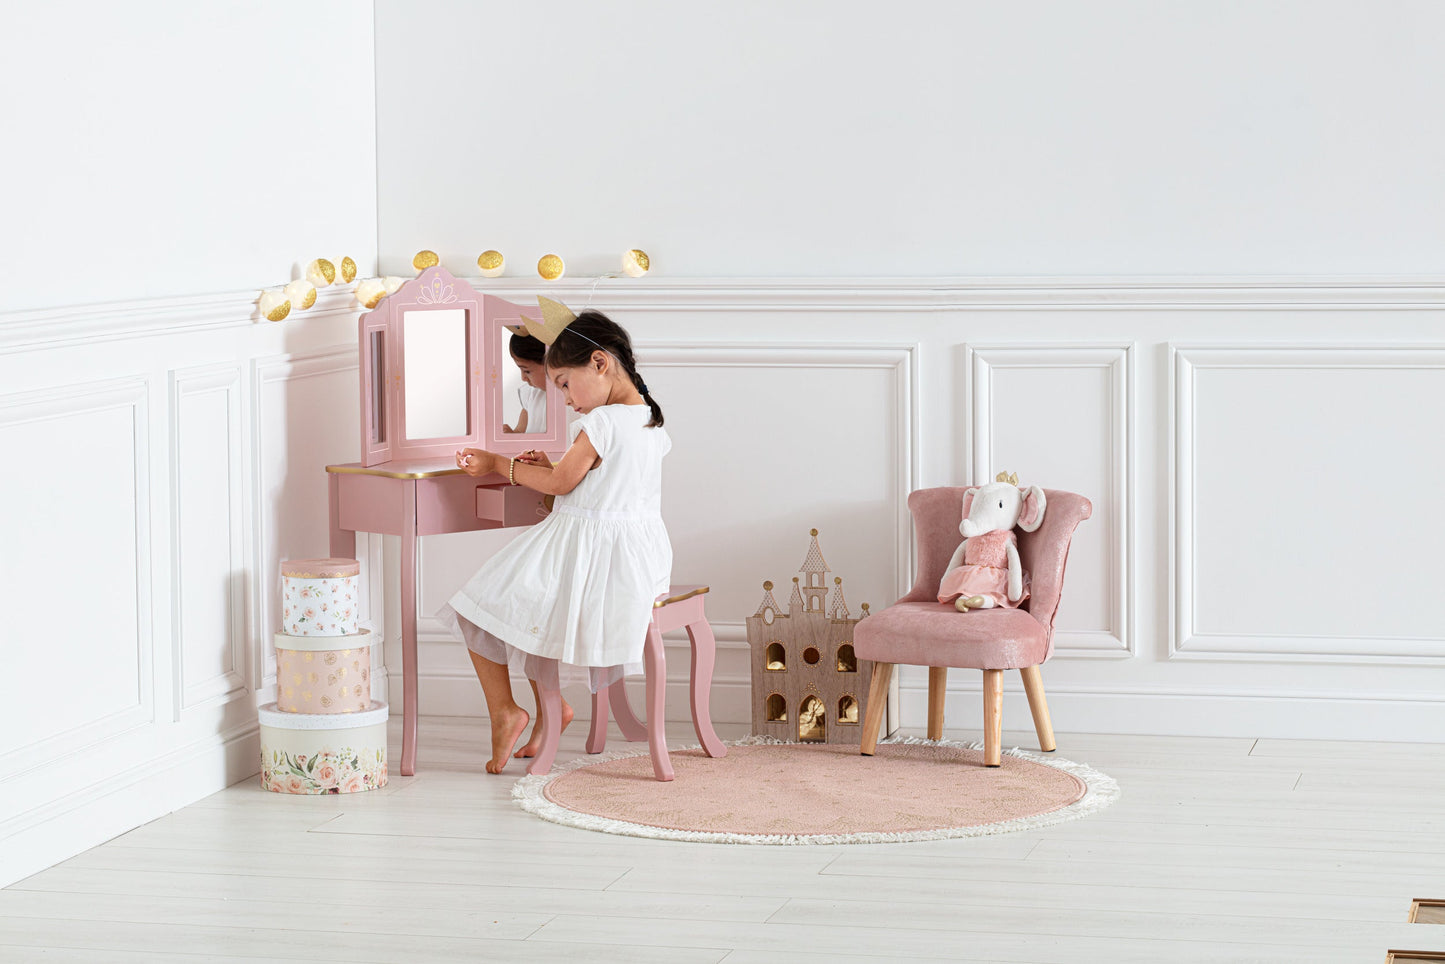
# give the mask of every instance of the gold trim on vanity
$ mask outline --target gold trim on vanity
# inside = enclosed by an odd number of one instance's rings
[[[368,467],[355,463],[325,466],[328,473],[368,475],[396,479],[422,479],[465,474],[459,467],[448,467],[444,466],[428,469],[402,470],[386,468],[389,463]]]
[[[654,602],[654,608],[661,608],[667,605],[679,602],[710,591],[710,586],[698,586],[690,591],[676,595],[660,600]]]

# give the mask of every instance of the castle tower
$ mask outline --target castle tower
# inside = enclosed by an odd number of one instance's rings
[[[773,584],[770,580],[763,583],[764,595],[758,610],[752,615],[762,618],[769,624],[782,613],[772,593]],[[767,614],[769,609],[772,614],[770,618]]]
[[[828,590],[824,579],[829,570],[821,554],[817,539],[818,529],[810,529],[812,540],[805,562],[800,569],[806,580],[801,590],[806,599],[806,612],[824,613]]]
[[[805,604],[800,592],[799,583],[799,578],[795,576],[793,579],[793,587],[789,605],[789,610],[790,614],[796,614],[805,610]]]

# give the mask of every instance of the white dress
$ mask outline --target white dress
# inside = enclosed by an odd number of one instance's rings
[[[547,431],[547,394],[545,390],[524,383],[518,386],[518,393],[519,401],[523,410],[527,415],[527,433],[538,433]]]
[[[584,429],[601,460],[570,493],[557,496],[552,513],[490,558],[437,614],[475,652],[495,662],[505,662],[537,681],[550,682],[560,663],[559,685],[583,678],[595,692],[627,672],[638,672],[655,598],[669,588],[673,552],[661,515],[661,462],[672,446],[663,427],[646,427],[651,409],[644,405],[604,405],[575,420],[568,428],[571,441]]]

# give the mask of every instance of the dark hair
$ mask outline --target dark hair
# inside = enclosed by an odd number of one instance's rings
[[[546,352],[546,364],[548,368],[573,368],[588,365],[593,352],[600,349],[609,353],[617,360],[650,407],[652,416],[647,427],[662,426],[664,419],[660,406],[651,396],[637,370],[630,338],[625,330],[600,312],[584,311],[561,332]]]
[[[515,358],[540,364],[544,363],[547,346],[539,339],[525,333],[513,333],[509,340],[509,351]]]

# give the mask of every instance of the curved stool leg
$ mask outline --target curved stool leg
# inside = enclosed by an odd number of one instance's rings
[[[674,780],[674,773],[666,746],[665,723],[666,669],[662,637],[654,622],[649,628],[644,657],[646,672],[646,707],[648,740],[656,779],[664,782]]]
[[[539,687],[539,711],[543,728],[543,740],[535,758],[526,772],[533,775],[543,775],[549,772],[556,755],[560,743],[561,725],[561,693],[559,689],[545,689]]]
[[[635,742],[647,739],[647,730],[642,721],[637,717],[628,700],[624,680],[618,680],[609,687],[611,709],[625,740]]]
[[[602,690],[592,694],[592,720],[586,743],[586,751],[590,754],[601,753],[605,748],[608,718],[608,706],[607,690]]]
[[[703,748],[709,757],[718,758],[725,756],[728,750],[716,734],[710,719],[710,689],[716,656],[716,641],[709,624],[705,619],[688,624],[685,628],[691,642],[692,656],[692,666],[690,684],[690,704],[695,731]]]

